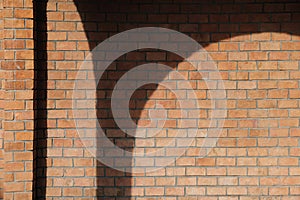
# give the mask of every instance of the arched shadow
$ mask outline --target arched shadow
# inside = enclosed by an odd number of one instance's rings
[[[295,35],[299,35],[300,31],[299,14],[299,2],[290,0],[278,0],[245,1],[247,2],[228,0],[229,1],[219,0],[210,1],[202,0],[197,1],[191,0],[149,0],[145,1],[131,0],[104,1],[94,0],[74,0],[81,18],[88,42],[90,50],[105,39],[117,33],[134,28],[141,27],[164,27],[179,31],[188,35],[197,41],[204,47],[212,43],[238,36],[264,32],[280,32]],[[98,163],[97,174],[97,195],[99,199],[116,197],[125,199],[130,197],[131,175],[118,172]],[[37,48],[36,51],[41,57],[35,67],[37,73],[43,73],[42,77],[36,75],[36,89],[35,104],[40,105],[39,98],[39,91],[47,91],[47,85],[43,84],[47,76],[46,67],[41,70],[41,66],[47,65],[47,57],[42,55],[46,50],[46,46],[41,45],[43,49]],[[40,196],[42,197],[45,193],[46,183],[46,169],[41,170],[35,170],[36,180],[35,189],[41,190]],[[46,23],[46,15],[35,15],[37,31],[37,38],[45,38],[36,40],[36,43],[44,43],[46,39],[45,30],[40,23]],[[119,66],[125,65],[127,70],[145,61],[145,53],[137,53],[141,55],[132,55],[133,61],[128,63],[123,59],[119,57]],[[42,130],[46,130],[47,126],[42,119],[46,118],[46,105],[38,107],[35,116],[37,127],[42,126]],[[46,136],[41,136],[40,132],[36,130],[35,140],[42,137],[43,142],[36,144],[35,152],[45,151],[46,147]],[[110,95],[102,97],[99,91],[99,100],[97,104],[98,110],[105,109],[110,109],[106,102],[100,101],[104,99],[109,101]],[[46,162],[44,152],[36,160],[36,166],[43,167]],[[112,123],[107,129],[115,128],[115,124],[111,120],[111,113],[108,112],[106,121],[99,119],[100,123]],[[104,84],[105,77],[99,85],[99,90],[111,90],[114,84]],[[35,13],[46,13],[46,7],[42,6],[35,6]],[[134,142],[133,138],[128,138],[128,143],[122,148],[132,149]],[[141,113],[138,110],[135,115],[138,119]],[[121,73],[111,80],[115,82]],[[134,60],[140,57],[144,59],[136,62]],[[183,61],[179,59],[175,63]],[[141,94],[146,91],[140,90]],[[145,106],[145,101],[141,103]],[[156,86],[151,89],[155,90]],[[172,62],[172,58],[168,61]],[[100,88],[103,86],[107,88]]]
[[[114,1],[94,1],[74,0],[81,17],[88,41],[90,50],[102,41],[110,36],[120,32],[134,28],[151,26],[168,28],[182,32],[190,36],[197,41],[204,47],[212,43],[231,38],[236,36],[264,32],[282,32],[297,35],[300,31],[299,15],[290,13],[283,12],[286,7],[280,9],[280,5],[290,1],[265,1],[245,3],[234,3],[230,1],[217,0],[213,1],[185,1],[181,0],[171,1],[151,1],[126,0]],[[130,198],[130,185],[122,185],[123,181],[120,181],[120,175],[117,171],[115,181],[113,185],[115,188],[115,193],[105,193],[105,189],[104,184],[99,184],[103,178],[103,173],[102,169],[97,172],[98,186],[97,197],[107,197]],[[138,61],[129,63],[123,58],[123,64],[129,69],[144,61]],[[127,147],[133,148],[134,141],[131,137]],[[118,73],[118,78],[123,74],[117,66],[114,70]],[[111,120],[111,124],[115,126],[110,112],[106,120]],[[130,174],[122,174],[126,181],[130,178]],[[114,79],[112,84],[110,84],[111,90],[117,80]],[[98,107],[101,107],[101,101],[98,101]],[[122,60],[117,61],[122,67]],[[109,101],[110,96],[108,95],[106,100]],[[137,111],[137,118],[141,117]],[[146,57],[141,54],[141,59]],[[273,4],[279,5],[275,8]],[[175,62],[182,62],[180,59]],[[102,85],[108,86],[102,82]],[[172,62],[172,60],[167,61]]]

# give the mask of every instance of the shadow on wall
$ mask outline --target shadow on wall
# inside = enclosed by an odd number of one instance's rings
[[[134,149],[136,153],[144,148],[151,151],[151,139],[147,140],[139,139],[138,142],[143,144],[137,149],[134,148],[137,141],[133,137],[124,133],[117,125],[112,114],[111,99],[112,93],[115,86],[119,79],[126,73],[137,66],[148,63],[160,63],[175,68],[182,60],[182,58],[174,54],[152,49],[144,49],[142,50],[134,51],[130,52],[125,55],[118,58],[109,66],[100,80],[98,85],[97,106],[97,115],[100,126],[103,128],[106,135],[110,140],[115,145],[126,151],[132,152]],[[154,84],[146,84],[135,91],[131,97],[129,104],[129,109],[132,120],[140,126],[150,125],[149,110],[155,106],[155,102],[163,104],[167,107],[171,106],[173,110],[177,109],[178,107],[174,98],[174,94],[164,88]],[[132,174],[134,160],[130,159],[122,162],[122,166],[127,169],[126,172],[121,172],[104,165],[98,161],[97,165],[97,197],[101,199],[103,198],[116,197],[123,199],[126,198],[130,199],[131,189],[133,183]],[[156,72],[162,79],[155,78],[156,80],[163,81],[163,78],[167,77],[169,72],[161,70]],[[172,128],[174,120],[168,118],[164,127],[165,129]],[[166,97],[163,99],[157,95],[156,91],[166,92]],[[165,133],[163,130],[157,134],[164,135]],[[150,144],[150,148],[147,148],[147,142]],[[145,176],[145,173],[140,173],[139,175]],[[155,58],[151,56],[155,54]]]
[[[107,38],[122,31],[140,27],[163,27],[179,31],[188,35],[197,41],[204,47],[212,43],[240,35],[247,35],[252,33],[269,32],[281,32],[298,35],[300,30],[299,21],[299,14],[290,14],[284,6],[276,6],[290,1],[264,1],[245,3],[236,3],[232,0],[197,1],[189,0],[148,0],[144,1],[132,0],[103,1],[95,0],[74,0],[83,23],[90,50]],[[36,128],[35,141],[35,189],[39,197],[44,197],[46,188],[46,134],[47,124],[45,119],[47,118],[46,95],[47,68],[46,45],[47,38],[46,29],[46,8],[45,3],[37,3],[35,7],[36,33],[36,47],[35,106],[36,110],[35,115]],[[99,122],[106,130],[109,138],[116,144],[122,148],[131,151],[134,146],[134,138],[126,136],[116,125],[112,117],[110,105],[110,96],[114,85],[122,75],[132,68],[143,63],[154,62],[163,63],[175,68],[183,60],[175,56],[166,56],[162,53],[162,58],[147,59],[148,50],[135,51],[121,57],[110,66],[98,85],[98,99],[97,103]],[[97,173],[97,195],[98,199],[117,197],[123,199],[130,199],[132,182],[131,173],[123,173],[109,168],[98,162]],[[137,97],[137,101],[132,100],[132,116],[138,122],[141,118],[142,109],[147,104],[147,99],[158,85],[148,85],[137,91],[132,98]],[[138,100],[140,103],[139,107],[133,106]],[[108,132],[115,133],[109,136]],[[118,143],[119,139],[123,141]]]
[[[44,199],[46,196],[46,184],[47,166],[46,162],[47,154],[47,89],[48,72],[47,65],[47,11],[46,13],[47,5],[47,1],[34,1],[33,10],[34,8],[34,36],[35,40],[34,47],[34,60],[35,58],[34,66],[35,64],[34,73],[34,137],[33,160],[33,199]]]
[[[74,0],[81,17],[89,44],[91,50],[98,44],[107,38],[120,32],[134,28],[143,27],[164,27],[182,32],[190,36],[197,41],[204,47],[212,43],[240,35],[263,32],[283,32],[295,34],[299,33],[300,29],[299,24],[294,25],[284,21],[297,20],[297,16],[291,16],[288,14],[281,14],[270,16],[276,12],[281,12],[280,7],[273,10],[268,10],[266,6],[261,3],[239,3],[235,4],[230,1],[214,0],[216,1],[193,1],[173,0],[167,1],[163,0],[159,1],[152,0],[146,1],[131,0],[109,1],[94,1]],[[98,86],[100,90],[106,90],[106,95],[104,101],[98,95],[98,113],[99,121],[102,126],[106,123],[108,132],[111,127],[118,129],[114,133],[118,136],[107,136],[113,138],[114,143],[125,149],[132,149],[134,144],[134,139],[129,137],[118,144],[116,138],[127,137],[117,127],[113,120],[111,112],[104,115],[102,108],[112,110],[105,105],[110,105],[110,95],[113,88],[118,79],[127,71],[140,64],[149,62],[162,62],[175,68],[182,60],[180,57],[172,56],[165,57],[163,53],[157,60],[147,60],[147,51],[138,51],[129,53],[122,58],[119,58],[107,71],[107,76],[103,76]],[[104,171],[111,171],[110,167],[106,167],[98,163],[97,181],[98,187],[97,197],[119,197],[130,198],[130,183],[134,181],[130,179],[130,173],[124,174],[117,172],[108,174]],[[147,102],[144,95],[152,92],[157,88],[153,84],[151,88],[144,88],[137,91],[137,97],[142,97],[144,101],[140,108],[131,103],[131,109],[135,109],[135,117],[138,122],[142,117],[139,109],[143,108]],[[114,180],[113,185],[107,186],[106,178],[111,178]],[[103,115],[108,117],[103,121]],[[135,58],[129,61],[128,58]],[[110,76],[110,73],[117,76]],[[268,2],[269,6],[273,2]],[[230,17],[227,13],[231,13]]]

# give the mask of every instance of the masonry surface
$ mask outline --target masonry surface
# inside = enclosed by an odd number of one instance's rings
[[[200,200],[300,200],[300,130],[299,126],[300,110],[300,3],[296,0],[217,0],[210,1],[194,0],[118,0],[114,1],[56,0],[43,1],[19,0],[0,0],[0,191],[2,199],[47,199],[51,200],[74,199]],[[126,30],[139,27],[164,27],[184,33],[200,43],[214,60],[222,76],[226,90],[227,112],[222,133],[215,147],[209,150],[207,156],[203,158],[198,157],[203,141],[203,135],[199,137],[187,152],[174,163],[157,171],[137,174],[120,172],[102,164],[84,147],[77,133],[72,111],[73,87],[78,70],[86,56],[95,46],[111,36]],[[189,80],[197,95],[201,111],[199,118],[199,127],[208,128],[211,115],[211,94],[218,93],[218,85],[212,79],[211,84],[212,90],[208,90],[207,86],[200,75],[191,69],[190,65],[174,53],[153,49],[144,49],[130,52],[120,57],[110,65],[98,84],[96,105],[98,120],[113,143],[128,151],[153,151],[158,148],[171,147],[164,156],[172,156],[177,147],[177,143],[170,143],[175,134],[171,131],[181,127],[177,120],[181,117],[180,107],[173,92],[161,86],[150,84],[138,89],[134,94],[130,102],[131,117],[140,125],[149,123],[149,111],[157,104],[162,104],[167,110],[169,118],[163,130],[153,138],[135,139],[125,134],[116,126],[111,112],[110,97],[115,84],[127,71],[138,65],[151,62],[161,63],[172,67]],[[82,102],[82,108],[89,108],[94,102]],[[217,108],[222,102],[214,102]],[[84,98],[84,94],[76,98]]]

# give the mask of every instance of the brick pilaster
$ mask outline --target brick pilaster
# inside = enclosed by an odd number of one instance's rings
[[[4,26],[3,44],[4,54],[4,59],[1,64],[2,70],[5,70],[5,75],[2,86],[5,92],[4,109],[4,119],[2,123],[4,132],[4,168],[5,172],[4,179],[4,199],[30,199],[32,195],[33,150],[33,121],[34,117],[33,112],[33,83],[34,75],[33,71],[34,67],[33,34],[33,8],[32,1],[28,0],[20,1],[14,0],[12,1],[4,1],[3,7],[5,11],[3,16]]]

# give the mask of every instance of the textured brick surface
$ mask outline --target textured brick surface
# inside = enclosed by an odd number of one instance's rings
[[[4,153],[4,161],[1,165],[4,169],[4,177],[3,181],[4,195],[4,199],[19,199],[21,198],[30,199],[32,195],[32,180],[33,174],[32,170],[33,162],[33,137],[29,140],[24,139],[25,134],[33,136],[33,73],[34,66],[33,63],[33,34],[23,34],[23,32],[33,30],[33,11],[32,2],[24,1],[22,3],[15,1],[1,1],[1,19],[3,23],[1,23],[1,51],[1,81],[1,109],[1,118],[3,119],[1,125],[2,131],[1,135],[4,135],[4,145],[1,145]]]
[[[300,198],[300,148],[299,109],[300,14],[300,4],[296,1],[280,0],[214,1],[216,2],[171,0],[165,1],[91,1],[51,0],[47,3],[40,1],[33,7],[31,1],[4,1],[4,11],[0,2],[0,54],[1,61],[0,81],[0,130],[5,131],[4,139],[0,139],[0,147],[4,152],[4,163],[0,165],[0,179],[4,169],[4,198],[9,199],[31,199],[34,192],[34,199],[123,199],[152,200],[156,199],[181,200],[203,199],[234,200],[295,200]],[[224,81],[228,109],[223,131],[215,147],[211,149],[205,158],[198,158],[204,135],[200,135],[184,155],[169,166],[154,172],[135,174],[120,172],[110,168],[97,161],[83,145],[76,131],[72,110],[72,92],[77,72],[85,57],[95,46],[110,36],[129,29],[148,26],[163,27],[176,30],[188,35],[201,44],[215,61]],[[157,85],[147,85],[135,92],[130,102],[132,118],[140,125],[149,123],[149,111],[158,103],[163,105],[167,109],[168,119],[163,130],[155,138],[135,139],[126,136],[116,126],[111,113],[110,99],[113,88],[120,77],[129,70],[140,64],[154,62],[167,64],[177,70],[189,80],[197,95],[201,111],[199,118],[199,127],[207,128],[211,112],[211,94],[218,94],[219,86],[212,79],[211,84],[212,90],[207,90],[207,86],[200,75],[191,70],[191,66],[174,53],[145,49],[140,51],[133,51],[117,59],[108,69],[98,85],[97,103],[99,123],[105,128],[107,136],[118,146],[129,151],[151,151],[168,146],[164,156],[172,156],[179,145],[171,140],[174,136],[174,129],[180,126],[180,107],[173,92]],[[80,104],[84,109],[94,106],[94,102],[85,101]],[[153,164],[155,160],[149,159],[142,164]],[[78,98],[85,98],[84,94],[79,94]],[[88,112],[81,113],[88,118]],[[216,102],[217,106],[223,104]],[[2,157],[0,150],[0,163]]]

